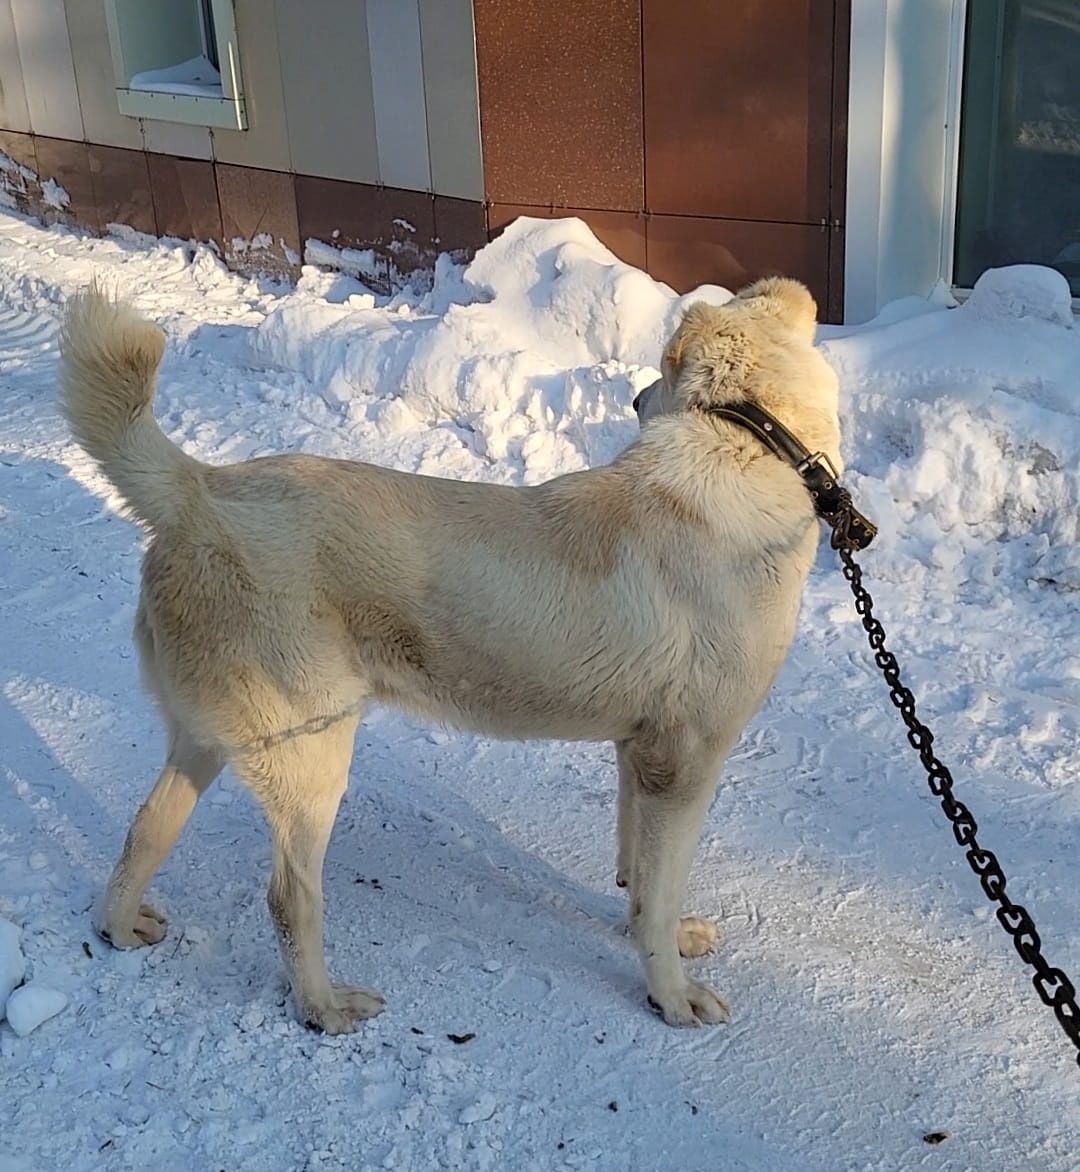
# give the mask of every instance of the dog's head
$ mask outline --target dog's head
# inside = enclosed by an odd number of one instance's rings
[[[804,381],[809,370],[820,376],[821,357],[812,349],[818,308],[806,286],[791,278],[767,277],[745,288],[722,307],[699,302],[690,305],[663,353],[662,378],[640,393],[633,403],[642,426],[656,416],[740,401],[754,402],[770,410],[776,406],[778,380]]]

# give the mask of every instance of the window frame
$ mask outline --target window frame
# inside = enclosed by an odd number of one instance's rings
[[[937,281],[945,284],[961,302],[970,290],[954,284],[959,180],[960,123],[967,7],[970,0],[944,0],[932,6],[905,0],[859,0],[851,5],[847,134],[844,289],[844,321],[849,324],[872,320],[886,303],[906,295],[927,296]],[[919,35],[942,47],[942,54],[932,62],[934,79],[920,110],[921,121],[910,125],[903,116],[904,75],[910,64],[907,54],[918,50]],[[912,192],[919,198],[925,232],[910,240]],[[931,182],[923,188],[924,175],[903,168],[905,155],[934,168]],[[904,240],[906,271],[897,261],[897,240]],[[1073,298],[1073,311],[1080,314],[1080,298]]]
[[[952,19],[949,48],[949,87],[947,99],[946,148],[944,193],[944,211],[941,240],[940,271],[941,277],[959,303],[966,301],[973,289],[973,285],[960,285],[955,282],[955,252],[960,190],[960,134],[962,113],[966,25],[969,0],[952,0]],[[1080,316],[1080,296],[1072,296],[1072,308],[1074,315]]]
[[[144,90],[132,90],[129,85],[134,69],[124,56],[123,13],[120,0],[106,0],[106,14],[115,75],[118,108],[123,115],[138,118],[149,118],[192,125],[244,131],[248,126],[241,71],[233,0],[209,0],[222,84],[222,98]],[[205,34],[201,11],[202,0],[188,0],[199,12],[199,23]]]

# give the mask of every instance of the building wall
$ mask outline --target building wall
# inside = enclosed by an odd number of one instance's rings
[[[837,321],[842,303],[849,0],[776,0],[719,8],[712,0],[579,0],[556,8],[523,0],[234,0],[249,129],[236,131],[125,117],[117,109],[104,0],[0,0],[0,66],[4,66],[0,127],[9,148],[70,192],[68,209],[44,206],[32,183],[16,197],[46,218],[71,220],[101,230],[116,220],[149,232],[213,240],[234,268],[292,273],[307,238],[377,250],[387,271],[429,264],[438,250],[475,248],[517,215],[580,215],[615,253],[682,291],[707,282],[737,287],[767,272],[787,272],[808,282],[827,318]]]
[[[517,215],[580,215],[615,252],[683,291],[705,282],[737,286],[766,272],[784,271],[808,281],[824,312],[837,319],[842,303],[848,0],[770,0],[766,3],[718,5],[711,0],[579,0],[552,19],[550,8],[524,0],[474,0],[485,184],[491,226],[496,227]]]
[[[234,0],[249,127],[242,132],[124,116],[118,111],[104,0],[0,0],[0,131],[8,148],[42,179],[56,179],[72,197],[67,210],[49,208],[33,183],[17,194],[24,205],[49,219],[70,220],[98,230],[117,220],[147,231],[214,240],[234,267],[291,272],[306,237],[382,249],[386,264],[406,268],[429,262],[439,249],[473,249],[486,240],[471,0]],[[251,250],[252,239],[273,241],[263,250]]]

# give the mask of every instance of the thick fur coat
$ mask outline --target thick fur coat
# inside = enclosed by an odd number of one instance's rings
[[[353,462],[289,454],[213,468],[183,453],[158,428],[151,406],[164,339],[159,329],[94,289],[70,301],[62,344],[62,402],[74,434],[149,533],[135,635],[147,684],[159,703],[170,735],[167,764],[132,826],[98,913],[98,930],[120,948],[156,943],[165,923],[141,898],[199,798],[227,761],[264,807],[275,845],[269,904],[302,1020],[330,1032],[347,1031],[384,1005],[377,992],[330,982],[322,953],[323,856],[349,772],[354,734],[366,702],[375,699],[440,722],[501,737],[612,740],[619,770],[618,882],[629,887],[631,926],[644,966],[650,1002],[671,1025],[726,1020],[727,1008],[710,988],[686,977],[678,954],[707,951],[716,932],[705,920],[679,919],[691,858],[723,759],[766,694],[788,650],[819,533],[811,501],[798,475],[744,430],[706,413],[712,403],[756,402],[840,468],[836,376],[813,346],[816,307],[803,285],[776,277],[755,284],[724,306],[691,305],[663,355],[663,386],[638,439],[610,465],[531,487],[502,487],[423,477]]]

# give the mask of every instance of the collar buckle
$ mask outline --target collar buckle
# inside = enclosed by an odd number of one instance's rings
[[[839,474],[829,458],[824,452],[819,451],[808,456],[795,465],[795,470],[804,478],[810,473],[820,469],[826,473],[826,480],[822,487],[829,488],[839,481]]]

